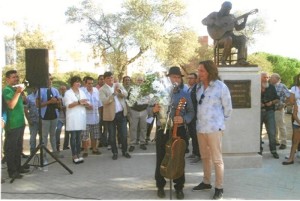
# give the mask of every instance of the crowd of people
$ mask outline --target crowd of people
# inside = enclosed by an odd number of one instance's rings
[[[132,104],[127,104],[133,94],[133,86],[138,89],[145,80],[143,76],[136,77],[134,84],[130,76],[125,76],[122,83],[115,82],[113,72],[106,72],[99,76],[96,84],[94,78],[87,76],[82,79],[79,75],[70,78],[70,88],[62,84],[58,89],[52,86],[53,77],[49,73],[48,88],[27,87],[27,97],[24,92],[25,88],[19,84],[18,72],[14,70],[6,71],[6,84],[2,94],[2,126],[5,130],[4,152],[6,160],[9,178],[19,179],[23,177],[22,173],[27,173],[30,167],[21,165],[21,158],[26,117],[30,133],[30,155],[36,154],[37,138],[39,131],[39,120],[41,120],[42,142],[47,146],[49,136],[52,154],[59,158],[63,158],[62,150],[70,149],[72,161],[75,165],[83,163],[90,154],[101,155],[99,147],[105,147],[112,151],[112,160],[117,160],[120,149],[124,158],[131,159],[130,152],[134,152],[137,145],[142,150],[147,150],[150,134],[154,123],[156,123],[155,137],[156,153],[156,160],[155,177],[157,189],[157,197],[164,198],[166,181],[161,171],[161,165],[166,155],[166,146],[172,134],[172,124],[176,126],[176,136],[184,141],[187,148],[191,138],[192,150],[186,158],[192,165],[202,161],[204,176],[199,185],[194,187],[192,191],[208,190],[212,188],[211,181],[212,168],[215,172],[215,193],[212,199],[221,199],[223,195],[223,188],[224,166],[222,154],[222,138],[225,127],[225,121],[230,118],[232,107],[230,92],[227,86],[220,80],[216,64],[210,60],[199,62],[198,72],[188,74],[186,85],[183,79],[183,75],[179,67],[174,66],[169,69],[167,76],[172,85],[168,90],[170,97],[170,103],[167,109],[162,110],[163,106],[158,103],[152,104],[138,99]],[[295,76],[295,84],[290,91],[280,80],[280,75],[275,73],[269,77],[267,73],[261,73],[261,131],[264,123],[268,134],[270,150],[274,158],[278,159],[277,146],[281,149],[287,149],[287,135],[286,124],[284,120],[284,109],[287,104],[295,105],[292,116],[293,132],[292,145],[290,153],[283,165],[293,164],[298,148],[298,158],[300,154],[300,75]],[[173,178],[177,199],[184,199],[183,191],[185,180],[184,169],[179,177]],[[171,121],[166,123],[161,115],[157,115],[162,111],[167,111]],[[64,139],[63,146],[60,145],[61,134],[64,127]],[[260,133],[261,147],[259,154],[263,154],[263,142],[262,137]],[[177,111],[183,97],[185,101],[184,106]],[[49,163],[45,152],[44,157],[44,164]],[[186,154],[190,152],[188,148],[182,151]]]

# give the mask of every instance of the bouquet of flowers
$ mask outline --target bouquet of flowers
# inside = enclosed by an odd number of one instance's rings
[[[145,75],[145,80],[143,84],[139,86],[132,86],[130,93],[129,100],[128,98],[127,103],[131,108],[135,103],[140,104],[147,104],[151,105],[158,104],[160,105],[161,109],[158,115],[162,126],[164,126],[167,120],[167,111],[170,104],[170,98],[171,98],[170,94],[170,90],[172,85],[168,78],[164,75],[159,73],[149,73]]]

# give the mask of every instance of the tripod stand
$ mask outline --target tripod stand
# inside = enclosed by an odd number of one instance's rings
[[[44,144],[42,138],[42,128],[41,109],[41,91],[39,86],[38,88],[38,100],[39,98],[38,104],[39,120],[38,124],[39,140],[39,144],[35,149],[34,151],[22,166],[21,168],[24,168],[36,154],[39,150],[40,152],[40,164],[38,165],[31,165],[33,166],[44,167],[49,165],[55,162],[57,162],[62,166],[71,174],[73,174],[73,171],[71,170],[63,163],[52,153],[50,152]],[[44,158],[43,151],[46,151],[55,161],[52,162],[47,164],[44,164]],[[15,179],[15,177],[13,177],[10,182],[11,183],[13,183]]]

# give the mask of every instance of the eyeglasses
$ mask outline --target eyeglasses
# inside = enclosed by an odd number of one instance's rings
[[[202,103],[202,100],[206,97],[204,96],[206,95],[202,94],[199,101],[199,105],[203,104]]]

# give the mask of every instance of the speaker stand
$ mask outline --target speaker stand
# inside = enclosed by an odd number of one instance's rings
[[[55,162],[57,162],[62,166],[71,174],[73,174],[73,171],[71,170],[63,163],[51,152],[50,152],[44,144],[42,138],[42,129],[41,110],[41,97],[40,86],[38,89],[38,96],[39,102],[38,100],[39,110],[39,144],[35,149],[35,150],[21,167],[22,168],[24,168],[36,154],[40,149],[40,164],[38,165],[31,165],[33,166],[44,167],[49,165]],[[43,151],[45,151],[56,161],[46,164],[44,164],[43,153]],[[16,178],[17,177],[13,177],[10,182],[11,183],[13,183]]]

